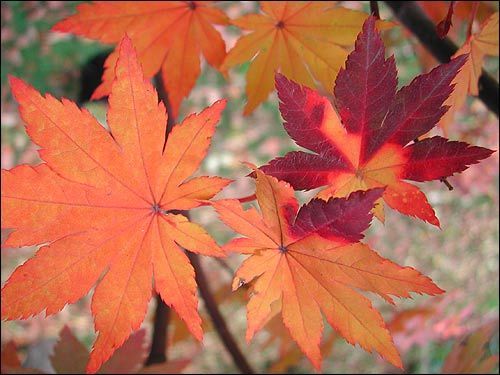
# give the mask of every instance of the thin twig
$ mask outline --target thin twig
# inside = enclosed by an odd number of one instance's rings
[[[234,276],[234,271],[223,259],[219,258],[213,258],[221,267],[221,268],[225,270],[230,277],[233,278]]]
[[[370,11],[373,16],[377,19],[380,19],[379,7],[378,6],[378,1],[370,1]]]
[[[196,254],[187,252],[189,259],[195,270],[196,276],[196,280],[201,296],[204,300],[205,306],[211,318],[217,333],[221,339],[224,345],[232,357],[235,364],[243,374],[253,374],[255,373],[242,353],[228,328],[224,318],[220,312],[217,304],[208,285],[209,284],[200,262],[199,256]]]
[[[458,48],[449,38],[439,38],[434,24],[425,14],[415,1],[385,1],[385,2],[402,24],[415,35],[426,49],[438,60],[442,63],[449,62],[452,56],[457,52]],[[499,112],[499,84],[483,69],[478,83],[479,89],[479,99],[494,113],[498,116]]]

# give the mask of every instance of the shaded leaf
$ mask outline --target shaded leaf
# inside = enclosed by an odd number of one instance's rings
[[[273,88],[273,78],[276,71],[306,86],[315,87],[315,82],[326,91],[330,91],[339,70],[343,65],[349,48],[352,44],[363,22],[369,16],[364,13],[340,7],[333,7],[333,2],[263,1],[261,5],[262,14],[248,14],[230,22],[235,25],[251,32],[242,36],[228,53],[221,67],[224,70],[245,62],[252,60],[246,76],[247,80],[246,92],[248,100],[243,113],[248,115],[262,102],[266,99]],[[382,28],[390,28],[393,23],[380,21],[378,25]]]
[[[318,370],[321,365],[320,341],[323,329],[322,311],[330,325],[351,344],[358,344],[369,352],[376,351],[395,366],[402,367],[399,355],[380,315],[372,306],[368,299],[354,289],[374,292],[392,304],[392,296],[409,297],[409,291],[433,295],[443,293],[431,280],[412,268],[399,266],[381,257],[367,246],[357,241],[372,219],[370,212],[375,201],[381,197],[384,189],[375,189],[351,194],[348,198],[333,198],[320,204],[311,203],[302,207],[297,214],[298,205],[292,187],[256,169],[256,194],[262,216],[254,208],[245,211],[237,200],[219,200],[212,203],[224,223],[247,238],[233,240],[225,245],[225,249],[250,255],[239,268],[233,281],[233,290],[252,282],[251,295],[247,307],[247,341],[276,314],[276,309],[281,312],[283,322],[302,351]],[[308,213],[312,206],[315,214],[314,218]]]
[[[478,374],[491,373],[498,365],[499,359],[498,355],[486,355],[486,347],[496,327],[498,333],[498,321],[493,324],[488,324],[482,327],[465,338],[456,342],[445,360],[442,370],[442,374]]]
[[[137,49],[138,58],[144,69],[145,78],[151,78],[160,70],[168,93],[174,116],[176,118],[182,100],[190,93],[200,73],[200,54],[203,54],[209,64],[218,69],[225,56],[225,43],[218,31],[214,28],[214,24],[227,24],[228,20],[225,14],[209,2],[189,1],[150,1],[138,3],[126,1],[99,1],[88,4],[82,4],[77,7],[77,13],[58,23],[52,29],[56,31],[69,32],[106,43],[118,43],[126,33],[130,37]],[[106,60],[103,81],[93,94],[94,100],[110,94],[114,77],[114,70],[119,54],[118,47]]]
[[[454,57],[466,54],[469,55],[461,70],[456,76],[453,82],[455,86],[453,91],[444,104],[450,107],[447,113],[443,116],[439,122],[440,127],[446,132],[454,120],[456,112],[461,109],[465,102],[468,95],[478,96],[478,85],[479,79],[482,73],[482,69],[484,58],[486,55],[498,56],[499,44],[498,36],[499,32],[498,20],[499,14],[497,11],[489,17],[482,25],[479,31],[469,37],[461,48],[455,53]]]

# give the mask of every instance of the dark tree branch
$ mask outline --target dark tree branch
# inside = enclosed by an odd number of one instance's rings
[[[170,317],[170,309],[163,301],[159,295],[156,295],[156,303],[157,303],[154,320],[152,343],[149,355],[145,363],[145,366],[155,364],[167,362],[167,350],[168,328]]]
[[[427,50],[437,59],[442,63],[449,62],[451,57],[455,54],[458,48],[449,38],[440,39],[436,31],[436,27],[432,21],[428,18],[415,1],[386,1],[385,2],[402,24],[415,35]],[[499,112],[499,84],[483,69],[482,73],[479,79],[479,93],[478,98],[494,113],[498,116]]]
[[[209,284],[203,269],[198,255],[193,253],[187,252],[188,256],[195,270],[196,276],[196,280],[201,296],[203,299],[207,310],[211,318],[215,328],[224,345],[232,357],[235,364],[243,374],[253,374],[255,373],[242,353],[228,328],[224,318],[220,312],[217,304],[209,288]]]

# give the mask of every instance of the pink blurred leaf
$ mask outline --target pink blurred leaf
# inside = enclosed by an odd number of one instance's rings
[[[442,369],[442,373],[447,374],[452,374],[491,373],[498,364],[499,359],[498,355],[490,355],[486,354],[486,347],[493,334],[495,329],[498,330],[498,319],[490,324],[486,324],[465,338],[456,342],[446,359]]]

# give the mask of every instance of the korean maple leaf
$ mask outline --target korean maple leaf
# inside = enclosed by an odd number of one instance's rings
[[[2,170],[2,227],[14,229],[4,246],[13,247],[43,244],[34,257],[15,270],[2,289],[1,315],[3,319],[27,318],[44,310],[49,315],[60,311],[66,304],[75,302],[97,284],[92,300],[92,311],[98,336],[93,348],[87,370],[94,373],[143,321],[151,294],[153,273],[155,289],[167,304],[176,310],[196,338],[202,339],[201,319],[198,314],[194,271],[187,257],[179,246],[204,255],[222,256],[223,252],[205,230],[182,215],[170,211],[194,209],[219,191],[230,181],[215,177],[197,177],[187,180],[204,158],[225,102],[219,101],[199,114],[190,116],[174,128],[165,142],[167,116],[164,104],[159,102],[156,91],[144,78],[130,39],[125,37],[120,45],[115,78],[109,99],[108,132],[87,112],[66,99],[58,100],[49,95],[44,97],[18,78],[11,78],[10,82],[29,136],[40,148],[39,155],[46,162],[36,166],[21,165],[11,170]]]
[[[282,318],[292,337],[318,370],[321,365],[320,341],[323,328],[322,311],[330,324],[351,344],[358,344],[369,352],[375,350],[395,366],[402,367],[400,358],[382,318],[367,298],[356,292],[356,289],[373,292],[392,303],[392,296],[409,297],[409,291],[434,295],[443,292],[431,280],[412,268],[400,266],[380,256],[366,245],[359,242],[372,218],[371,210],[375,201],[382,195],[383,189],[379,188],[352,193],[348,198],[314,199],[299,209],[293,188],[287,183],[256,170],[256,196],[262,216],[253,207],[245,211],[237,200],[219,200],[212,203],[224,223],[245,237],[234,239],[224,246],[227,250],[251,255],[237,271],[233,283],[233,290],[257,278],[253,284],[247,310],[248,325],[246,335],[248,341],[259,331],[278,307],[281,312]]]
[[[269,94],[273,88],[274,73],[279,70],[288,77],[310,87],[314,87],[317,80],[325,90],[330,91],[336,76],[344,62],[347,55],[346,47],[351,47],[364,21],[368,15],[364,13],[340,7],[332,8],[332,2],[311,1],[307,2],[283,1],[260,1],[263,14],[249,14],[230,22],[244,30],[252,30],[249,34],[242,36],[228,53],[221,67],[224,70],[253,59],[246,76],[247,80],[246,92],[248,100],[243,113],[249,115]],[[386,22],[380,22],[380,27],[386,28],[393,24]]]
[[[297,144],[314,152],[295,151],[273,160],[261,168],[264,172],[288,182],[297,190],[307,190],[327,185],[317,194],[319,198],[342,197],[353,191],[385,186],[383,200],[391,207],[406,215],[414,216],[438,226],[439,221],[424,194],[415,186],[403,180],[424,181],[437,180],[448,177],[489,156],[493,151],[487,149],[449,140],[438,136],[410,143],[433,128],[447,109],[443,104],[453,90],[450,84],[467,57],[460,56],[415,79],[408,85],[396,92],[397,83],[395,62],[393,56],[385,60],[385,50],[379,34],[375,29],[375,20],[371,17],[366,21],[346,64],[346,68],[341,70],[337,78],[334,92],[339,116],[328,100],[316,92],[291,81],[281,75],[277,75],[276,82],[285,129]],[[379,203],[376,213],[383,220],[383,205]]]
[[[104,1],[78,5],[76,14],[58,23],[52,29],[56,31],[69,32],[106,43],[118,43],[125,33],[131,38],[138,52],[138,57],[143,67],[145,77],[150,78],[160,70],[168,93],[173,115],[177,116],[181,102],[191,91],[200,73],[200,52],[209,64],[216,68],[220,66],[226,54],[225,43],[220,34],[212,24],[228,24],[228,17],[210,2],[186,1],[143,1],[139,2],[127,1]],[[102,85],[97,88],[92,97],[97,99],[109,94],[114,77],[114,67],[119,54],[117,49],[106,59]]]

